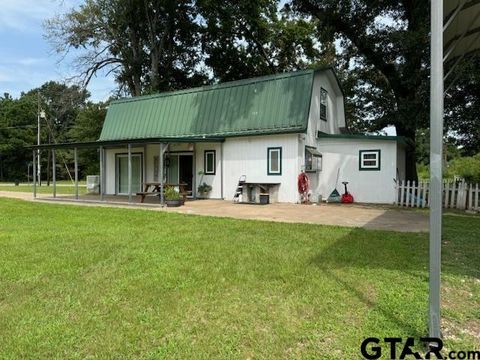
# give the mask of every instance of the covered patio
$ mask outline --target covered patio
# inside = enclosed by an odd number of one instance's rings
[[[100,141],[77,143],[47,144],[33,146],[33,199],[37,198],[38,168],[37,160],[41,151],[51,152],[52,165],[51,169],[52,187],[51,199],[74,201],[125,203],[144,203],[148,205],[165,206],[164,190],[168,186],[186,188],[185,193],[189,200],[197,198],[197,183],[196,150],[200,143],[214,143],[219,145],[219,161],[222,162],[222,150],[223,138],[202,137],[200,138],[190,137],[188,138],[171,138],[139,139],[119,141]],[[79,185],[79,151],[83,149],[97,149],[99,157],[99,168],[97,174],[88,175],[99,175],[98,192],[80,196]],[[74,195],[62,195],[57,192],[57,158],[55,153],[59,150],[69,150],[73,152],[73,171]],[[178,162],[175,169],[176,173],[173,177],[176,181],[169,181],[171,169],[170,159],[179,159],[180,155],[191,160],[186,162],[186,173],[180,174]],[[147,150],[154,163],[149,166],[146,159]],[[223,185],[220,192],[223,199]],[[224,167],[219,167],[222,175]],[[111,160],[106,160],[109,155]]]

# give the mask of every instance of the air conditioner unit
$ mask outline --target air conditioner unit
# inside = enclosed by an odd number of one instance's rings
[[[99,175],[90,175],[86,177],[87,181],[87,186],[86,184],[87,189],[87,193],[92,194],[99,194],[100,186],[100,179]]]

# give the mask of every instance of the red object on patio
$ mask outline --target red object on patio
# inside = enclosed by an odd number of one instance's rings
[[[308,177],[305,172],[301,172],[298,177],[297,182],[298,191],[300,195],[302,195],[304,203],[308,203],[308,196],[309,186],[310,182]]]

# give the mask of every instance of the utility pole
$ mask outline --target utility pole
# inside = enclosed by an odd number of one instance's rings
[[[38,91],[37,94],[37,145],[40,145],[40,135],[41,131],[40,126],[40,91]],[[37,175],[39,186],[41,186],[41,175],[40,154],[40,148],[38,148],[37,151]]]
[[[41,141],[41,118],[45,118],[45,112],[41,109],[40,94],[40,89],[37,93],[37,145],[40,145]],[[37,151],[37,173],[38,183],[40,187],[41,185],[41,175],[40,154],[40,148],[38,148]]]

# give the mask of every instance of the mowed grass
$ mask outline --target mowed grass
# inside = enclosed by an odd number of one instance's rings
[[[428,290],[428,239],[426,234],[398,233],[301,224],[288,224],[203,217],[144,210],[88,207],[37,203],[0,199],[0,358],[54,358],[237,359],[353,359],[360,358],[359,346],[365,337],[420,336],[426,335]],[[480,216],[446,216],[443,250],[443,323],[447,347],[459,350],[480,349]]]
[[[12,183],[4,183],[0,182],[0,191],[4,191],[23,192],[33,193],[33,184],[20,183],[17,187]],[[75,186],[69,181],[59,181],[56,190],[58,194],[63,194],[67,195],[75,193]],[[37,186],[37,193],[42,194],[53,194],[53,185],[47,186],[46,180],[41,186]],[[86,194],[86,185],[84,181],[79,183],[79,194]]]

